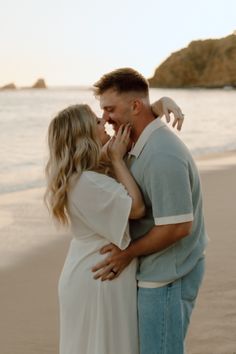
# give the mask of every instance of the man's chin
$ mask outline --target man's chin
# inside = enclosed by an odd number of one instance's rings
[[[116,134],[118,133],[120,126],[120,124],[118,124],[110,120],[110,121],[107,122],[109,126],[110,127],[111,127],[113,132]]]

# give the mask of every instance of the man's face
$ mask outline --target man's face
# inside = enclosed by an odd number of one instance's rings
[[[131,102],[130,98],[128,94],[121,94],[112,89],[109,89],[103,93],[100,97],[100,105],[103,111],[103,119],[108,123],[112,125],[115,132],[117,133],[118,129],[119,129],[120,125],[130,123],[132,124],[132,117],[131,113],[132,111],[131,106]]]

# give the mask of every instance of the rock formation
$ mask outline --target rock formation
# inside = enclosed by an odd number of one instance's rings
[[[10,83],[6,85],[5,85],[2,87],[0,88],[3,90],[12,90],[16,89],[16,85],[14,83]]]
[[[188,47],[171,54],[156,70],[154,76],[149,81],[151,87],[187,88],[192,87],[218,88],[225,87],[236,87],[236,36],[234,34],[221,39],[213,39],[194,41],[190,43]]]
[[[40,78],[41,79],[38,79],[32,87],[33,88],[39,89],[43,89],[47,88],[46,84],[44,79]]]

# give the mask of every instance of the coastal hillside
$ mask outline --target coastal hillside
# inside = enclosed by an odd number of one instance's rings
[[[191,42],[188,47],[173,53],[156,69],[153,77],[149,79],[150,87],[175,88],[183,88],[198,87],[209,88],[236,87],[236,36],[234,34],[221,39],[216,39],[200,40]]]

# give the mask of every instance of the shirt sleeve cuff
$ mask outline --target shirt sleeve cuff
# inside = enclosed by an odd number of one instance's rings
[[[164,225],[173,224],[182,223],[186,222],[193,221],[193,214],[191,213],[187,214],[173,216],[163,217],[155,218],[155,225]]]

